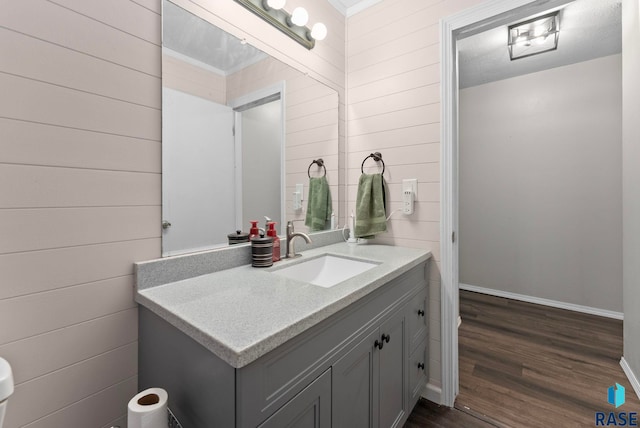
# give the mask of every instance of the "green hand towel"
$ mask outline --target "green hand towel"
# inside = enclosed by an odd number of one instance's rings
[[[305,222],[305,225],[309,227],[311,231],[316,231],[325,230],[327,221],[331,219],[332,205],[330,189],[325,176],[322,177],[314,177],[310,178],[308,196],[308,204]]]
[[[373,238],[375,234],[386,231],[386,202],[384,178],[381,173],[375,174],[363,174],[360,176],[357,194],[356,203],[355,236],[363,238]]]

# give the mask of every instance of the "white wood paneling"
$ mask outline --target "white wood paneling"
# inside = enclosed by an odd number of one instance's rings
[[[158,14],[161,14],[161,2],[157,0],[129,0],[133,3],[135,3],[149,10]]]
[[[147,1],[146,8],[142,6],[140,1],[136,2],[129,0],[111,0],[107,2],[89,2],[85,0],[48,0],[51,2],[96,20],[103,24],[115,27],[122,31],[131,35],[159,46],[161,43],[160,18],[149,13],[148,8],[159,6],[160,2],[156,1]],[[152,25],[140,25],[141,22],[147,22]],[[157,9],[154,11],[159,14],[161,10]]]
[[[0,17],[0,195],[0,319],[4,327],[0,332],[0,354],[14,362],[18,386],[9,406],[4,428],[107,427],[126,424],[126,403],[137,390],[137,371],[135,307],[133,300],[132,263],[160,256],[161,89],[161,0],[117,0],[93,3],[82,0],[27,0],[2,2]],[[325,21],[330,31],[327,40],[308,52],[235,3],[198,0],[188,3],[200,10],[212,10],[215,18],[237,33],[247,33],[248,39],[334,88],[340,95],[339,147],[345,150],[345,18],[326,2],[313,2],[308,8],[314,19]],[[302,106],[292,118],[299,119],[307,112],[321,113],[321,101],[314,106]],[[327,140],[320,131],[297,140],[302,144]],[[291,82],[292,91],[315,90],[296,80]],[[298,96],[292,92],[290,99],[294,104]]]
[[[113,349],[135,342],[137,338],[137,308],[132,308],[42,334],[19,340],[0,346],[0,354],[7,360],[12,362],[12,367],[15,384],[20,384],[55,371],[59,369],[101,354]],[[41,349],[47,349],[46,355],[42,354]]]
[[[406,72],[418,69],[438,63],[438,45],[431,45],[418,52],[412,52],[380,62],[362,69],[349,73],[349,88],[352,83],[359,86]]]
[[[123,171],[154,172],[158,174],[161,170],[160,151],[160,142],[143,139],[64,127],[56,124],[48,125],[25,120],[15,120],[0,118],[0,126],[2,133],[0,140],[0,162],[33,165],[40,165]]]
[[[137,383],[137,376],[133,376],[127,379],[77,402],[69,406],[50,414],[46,417],[29,424],[24,428],[58,428],[81,427],[101,427],[110,428],[118,426],[123,428],[127,426],[127,415],[122,416],[122,412],[126,411],[129,398],[133,396],[138,392]]]
[[[0,27],[0,54],[3,59],[3,72],[51,83],[64,87],[76,89],[158,109],[162,104],[157,89],[160,78],[142,73],[112,62],[91,56],[33,37],[6,29]]]
[[[160,207],[149,206],[139,207],[101,207],[79,208],[27,209],[10,209],[0,210],[0,236],[5,237],[0,242],[0,254],[84,245],[157,237],[160,237]]]
[[[349,137],[349,147],[351,151],[361,152],[370,151],[380,147],[391,147],[430,143],[435,143],[439,142],[440,134],[439,129],[440,123],[433,123],[429,124],[381,131],[374,134],[369,134],[353,136]]]
[[[104,279],[134,274],[132,260],[149,260],[157,257],[160,246],[160,237],[146,239],[132,240],[102,244],[75,246],[37,251],[20,252],[0,255],[0,272],[2,272],[2,287],[0,287],[0,299],[14,297],[97,281]],[[37,269],[32,268],[37,265]]]
[[[0,195],[1,240],[0,259],[0,320],[5,327],[0,333],[0,354],[12,363],[17,384],[5,422],[5,428],[31,427],[103,426],[123,416],[128,398],[137,391],[137,312],[133,298],[132,262],[160,256],[160,31],[159,0],[88,2],[73,0],[30,0],[18,2],[4,2],[0,16],[0,87],[3,95],[0,99]]]
[[[62,207],[114,206],[161,205],[159,190],[161,185],[161,175],[156,173],[142,173],[39,166],[0,164],[0,182],[8,182],[12,180],[20,185],[0,188],[0,208],[37,208]]]
[[[0,344],[4,344],[50,331],[129,309],[135,306],[133,299],[133,276],[125,276],[56,290],[8,299],[0,300],[0,319],[4,325],[12,328],[0,330]]]
[[[165,50],[162,61],[163,65],[163,72],[162,83],[163,87],[169,88],[193,95],[221,104],[225,105],[227,101],[226,86],[226,80],[224,76],[216,73],[203,67],[199,67],[196,63],[189,63],[173,56]]]
[[[371,99],[395,94],[402,91],[412,90],[419,87],[437,83],[439,83],[439,65],[430,65],[425,67],[401,73],[367,83],[359,84],[356,82],[350,82],[349,99],[350,104],[360,102]]]
[[[130,344],[62,369],[28,382],[16,386],[15,392],[11,399],[11,411],[7,413],[5,423],[8,427],[22,426],[35,421],[112,386],[129,379],[137,374],[137,342]],[[120,405],[123,397],[119,397]],[[47,420],[44,426],[49,426]],[[74,413],[78,412],[78,407]],[[110,417],[118,416],[115,414]]]
[[[398,38],[394,38],[386,34],[386,37],[380,39],[380,43],[374,50],[370,49],[373,45],[370,41],[363,45],[363,50],[353,50],[354,55],[349,57],[349,68],[354,71],[363,69],[381,62],[386,61],[399,56],[410,53],[427,46],[434,41],[432,36],[437,29],[435,25],[428,27],[420,28]]]
[[[156,77],[160,77],[161,52],[157,44],[134,36],[114,26],[45,0],[25,0],[23,1],[4,1],[0,18],[0,26],[76,51],[134,69]],[[148,10],[146,19],[139,21],[139,25],[159,30],[160,16]],[[90,2],[91,7],[101,7],[98,3]],[[123,14],[119,14],[119,20],[126,19]]]
[[[350,119],[356,120],[381,114],[402,111],[408,108],[418,107],[436,103],[439,103],[439,94],[440,88],[438,84],[433,84],[406,91],[395,93],[386,97],[379,98],[375,98],[351,105],[350,112]]]
[[[0,101],[0,116],[9,118],[68,127],[141,138],[158,141],[160,137],[161,123],[161,113],[159,109],[141,106],[77,90],[73,90],[55,85],[6,74],[0,73],[0,91],[4,94]]]

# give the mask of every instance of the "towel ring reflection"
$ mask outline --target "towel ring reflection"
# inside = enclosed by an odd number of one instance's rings
[[[384,174],[385,169],[385,165],[380,152],[375,152],[373,153],[372,153],[363,160],[361,167],[361,171],[364,175],[364,164],[368,158],[373,158],[374,161],[378,162],[382,162],[382,174]]]
[[[314,160],[312,161],[308,168],[308,177],[311,178],[310,171],[311,168],[313,164],[317,164],[319,169],[321,166],[324,170],[324,175],[322,176],[326,176],[326,168],[324,164],[324,162],[322,158],[318,158],[320,159]]]

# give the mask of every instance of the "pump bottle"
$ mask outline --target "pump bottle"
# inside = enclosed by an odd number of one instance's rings
[[[280,253],[281,255],[280,248],[280,239],[275,228],[276,222],[267,222],[267,236],[272,237],[273,241],[273,261],[275,262],[281,259]]]

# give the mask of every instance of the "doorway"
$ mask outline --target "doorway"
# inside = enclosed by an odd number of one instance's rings
[[[572,2],[568,0],[546,1],[528,0],[496,0],[487,2],[442,20],[441,27],[442,59],[441,63],[442,107],[441,114],[442,155],[441,210],[442,214],[441,229],[441,242],[442,262],[441,267],[442,289],[441,309],[442,315],[442,391],[441,400],[444,405],[452,406],[458,393],[458,340],[457,333],[459,310],[458,304],[459,286],[459,250],[456,235],[459,225],[458,199],[459,195],[458,170],[458,103],[459,97],[458,84],[457,39],[482,32],[490,28],[502,26]]]
[[[285,216],[285,197],[284,193],[285,171],[285,117],[284,82],[247,94],[228,103],[234,111],[235,179],[235,199],[236,229],[241,230],[247,227],[251,220],[257,220],[261,224],[266,218],[280,225]]]

